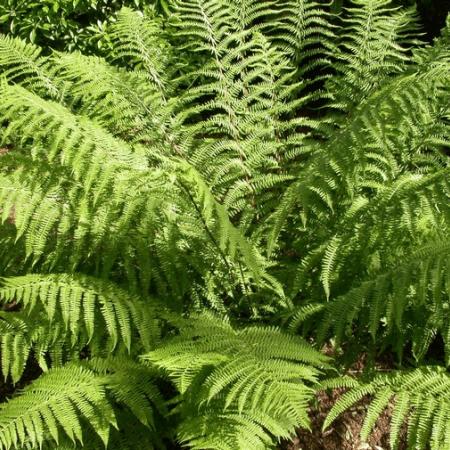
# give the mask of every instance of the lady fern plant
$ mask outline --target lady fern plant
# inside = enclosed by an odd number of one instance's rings
[[[273,448],[300,427],[309,428],[308,408],[316,390],[342,385],[350,389],[331,411],[325,426],[364,395],[374,396],[361,435],[365,439],[386,405],[394,400],[391,443],[395,449],[403,422],[407,419],[409,448],[449,449],[450,425],[446,401],[449,353],[449,229],[450,33],[447,27],[433,45],[422,43],[414,11],[392,8],[387,0],[360,0],[336,17],[329,6],[305,0],[172,0],[168,17],[146,16],[125,8],[107,32],[113,47],[105,58],[57,52],[45,57],[38,47],[7,36],[0,36],[0,135],[2,144],[0,181],[1,369],[4,377],[18,384],[32,363],[43,373],[0,406],[0,449],[130,448],[167,448],[172,441],[191,449],[252,450]],[[368,372],[358,379],[333,378],[340,367],[320,352],[320,345],[329,340],[351,360],[353,338],[361,345],[357,351],[396,351],[400,367],[386,376]],[[444,342],[445,355],[429,367],[428,348],[438,338]]]

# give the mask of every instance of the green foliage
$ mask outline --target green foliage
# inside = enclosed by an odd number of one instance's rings
[[[106,281],[79,275],[74,276],[66,275],[31,275],[5,279],[0,290],[0,297],[5,304],[14,301],[16,305],[22,306],[20,312],[5,315],[3,326],[10,320],[21,320],[25,314],[32,317],[41,317],[46,322],[48,329],[52,327],[54,322],[62,325],[64,330],[71,342],[86,345],[91,342],[94,337],[113,352],[120,343],[130,354],[133,332],[138,333],[140,337],[139,341],[146,349],[151,348],[151,319],[149,306],[144,304],[142,299],[131,297],[129,293]],[[61,345],[62,336],[52,339],[56,345]],[[11,338],[17,339],[20,335],[13,335],[11,329]],[[6,355],[6,345],[2,350],[2,354]],[[1,339],[7,339],[8,334],[4,334]]]
[[[92,427],[106,445],[108,441],[109,427],[115,424],[114,413],[107,400],[104,385],[101,379],[95,377],[93,372],[79,367],[67,367],[60,369],[53,369],[23,390],[22,394],[2,405],[0,411],[0,439],[2,448],[20,448],[28,442],[34,447],[42,445],[46,435],[54,441],[58,442],[61,431],[74,442],[83,442],[82,418],[91,423]]]
[[[105,30],[108,24],[113,21],[116,14],[124,5],[142,10],[148,3],[141,0],[39,0],[34,1],[22,0],[4,0],[0,5],[0,32],[8,33],[44,47],[49,47],[60,50],[78,50],[94,52],[108,45],[109,40],[105,37]],[[150,3],[161,8],[167,8],[167,4],[163,0]]]
[[[316,390],[328,386],[351,387],[330,413],[327,424],[364,396],[374,396],[361,435],[366,440],[379,414],[393,400],[392,443],[394,449],[404,420],[408,421],[408,448],[446,448],[450,431],[446,399],[450,356],[449,206],[450,78],[449,28],[431,45],[421,43],[414,11],[394,8],[385,0],[358,1],[335,16],[338,7],[307,1],[173,0],[168,17],[153,7],[146,16],[124,7],[104,30],[105,58],[58,51],[49,53],[12,36],[0,36],[0,216],[0,334],[2,376],[22,384],[29,366],[38,365],[43,374],[0,406],[0,449],[56,448],[163,449],[175,440],[191,449],[238,450],[274,448],[280,439],[289,438],[298,426],[309,428],[308,410]],[[349,363],[364,350],[396,352],[399,371],[367,378],[326,380],[337,365],[320,353],[320,345],[330,341]],[[434,367],[426,368],[436,341],[444,342],[445,354],[435,356]]]
[[[180,441],[196,449],[214,448],[219,449],[251,448],[258,449],[269,448],[273,442],[266,433],[278,438],[288,438],[297,426],[309,427],[307,406],[313,395],[320,368],[326,365],[327,359],[299,337],[281,334],[276,328],[262,327],[248,327],[241,330],[233,329],[228,322],[212,317],[190,318],[189,324],[180,330],[180,334],[153,351],[143,356],[144,360],[150,362],[163,369],[173,381],[181,395],[177,409],[183,420],[179,433]]]
[[[450,387],[450,380],[448,372],[443,367],[429,366],[409,371],[395,371],[388,374],[378,375],[368,382],[360,382],[350,379],[337,379],[326,382],[324,387],[350,387],[349,391],[341,397],[331,410],[324,424],[324,429],[328,427],[341,413],[370,393],[374,398],[368,409],[361,433],[362,440],[366,440],[378,417],[392,401],[394,410],[392,417],[390,436],[390,443],[392,450],[398,450],[400,432],[403,424],[407,423],[407,434],[410,448],[419,449],[444,450],[449,448],[448,433],[449,435],[448,420],[449,409],[448,394]]]

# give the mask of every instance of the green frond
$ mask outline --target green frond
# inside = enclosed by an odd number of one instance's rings
[[[15,236],[16,242],[21,236],[25,235],[29,238],[25,247],[25,252],[27,256],[33,254],[37,255],[42,254],[47,244],[48,238],[52,229],[60,215],[60,209],[57,200],[59,192],[57,188],[49,187],[47,191],[37,188],[33,190],[28,186],[24,186],[20,181],[20,174],[18,173],[11,176],[0,174],[0,198],[3,223],[8,222],[12,216],[14,218]],[[33,231],[37,234],[32,234],[29,231],[31,220],[33,223]]]
[[[29,44],[18,38],[13,38],[9,36],[0,35],[0,66],[2,69],[2,78],[6,80],[10,83],[19,83],[36,92],[41,92],[54,98],[61,97],[60,89],[50,76],[50,67],[47,59],[40,55],[41,49],[33,44]]]
[[[294,56],[299,66],[300,73],[303,74],[318,66],[325,66],[326,62],[326,53],[334,49],[333,42],[336,38],[335,31],[331,25],[331,17],[322,4],[314,1],[300,0],[283,0],[272,6],[275,11],[276,23],[275,27],[270,20],[267,25],[277,44],[290,55]]]
[[[181,444],[189,445],[190,448],[197,450],[228,450],[250,448],[257,450],[265,450],[273,446],[273,441],[267,433],[266,429],[273,430],[268,425],[270,418],[261,414],[257,418],[254,414],[250,417],[244,414],[232,413],[222,414],[218,411],[214,409],[206,409],[202,416],[189,418],[182,422],[179,432],[179,440]]]
[[[148,338],[150,334],[147,328],[151,326],[149,314],[143,314],[140,310],[144,308],[144,302],[110,282],[81,275],[50,275],[30,274],[25,276],[3,279],[0,291],[0,297],[3,303],[14,302],[23,305],[24,311],[30,316],[37,313],[41,310],[45,313],[50,324],[54,321],[64,324],[65,329],[70,331],[74,343],[79,339],[88,344],[93,338],[95,332],[98,337],[101,329],[105,335],[109,337],[111,351],[121,342],[130,351],[134,332],[140,333],[142,339]],[[143,341],[144,347],[152,346],[150,342]],[[145,305],[148,310],[151,305]],[[155,310],[159,307],[154,304]]]
[[[166,75],[164,73],[168,66],[169,49],[167,45],[161,37],[161,30],[160,25],[157,20],[140,14],[128,8],[123,8],[119,13],[117,17],[117,21],[112,25],[110,34],[114,48],[114,59],[126,60],[127,62],[144,71],[150,81],[160,89],[164,89]]]
[[[141,136],[150,134],[150,127],[155,129],[155,136],[164,124],[161,116],[164,111],[163,99],[159,91],[149,83],[147,78],[143,72],[128,72],[118,67],[111,66],[102,58],[82,55],[77,53],[58,53],[51,58],[52,70],[52,77],[65,85],[65,94],[73,108],[78,114],[87,116],[103,126],[111,133],[126,140],[135,140]]]
[[[30,345],[27,339],[27,327],[26,322],[18,317],[13,317],[12,320],[5,317],[5,313],[2,312],[0,316],[0,333],[1,367],[3,375],[5,379],[10,375],[13,382],[17,382],[20,378],[23,372],[30,353]]]
[[[106,378],[105,385],[113,397],[116,403],[126,406],[131,412],[144,426],[154,430],[156,426],[155,419],[155,412],[163,417],[168,414],[167,407],[156,383],[156,371],[127,357],[118,356],[120,357],[111,357],[104,359],[94,358],[88,362],[88,367],[100,375]]]
[[[343,412],[348,410],[353,405],[361,400],[367,395],[374,393],[374,387],[371,385],[360,385],[358,382],[357,386],[352,386],[351,390],[343,395],[333,406],[327,416],[323,424],[323,430],[327,429]],[[336,383],[332,384],[337,385],[340,387],[345,387],[349,381],[345,379],[341,379]],[[327,387],[327,383],[325,383],[325,387]]]
[[[170,436],[170,430],[161,428],[164,427],[169,428],[167,423],[162,423],[157,431],[152,430],[145,426],[140,422],[126,409],[117,409],[115,412],[117,423],[117,428],[111,427],[107,448],[109,450],[134,450],[137,448],[142,447],[148,450],[158,450],[164,447],[163,437]],[[42,450],[97,450],[105,447],[100,437],[93,431],[86,427],[83,428],[83,443],[75,443],[68,438],[60,437],[58,444],[48,439],[42,445]],[[29,441],[20,449],[25,450],[34,450],[33,445]],[[123,430],[127,430],[125,434]]]
[[[411,74],[397,77],[380,88],[358,105],[350,118],[329,135],[328,142],[314,147],[313,155],[306,167],[298,172],[298,179],[287,188],[279,205],[272,214],[269,244],[269,249],[274,248],[277,239],[290,215],[297,205],[301,205],[303,220],[328,220],[333,230],[332,222],[348,209],[353,210],[355,200],[366,200],[390,183],[395,183],[407,166],[412,179],[421,172],[433,172],[448,167],[448,160],[441,153],[448,144],[450,131],[445,115],[448,103],[448,91],[444,87],[448,82],[448,71],[427,66],[426,70],[418,70]],[[420,109],[413,107],[418,104],[422,105]],[[337,211],[337,204],[343,209]]]
[[[0,406],[0,448],[5,449],[15,448],[20,449],[28,440],[34,448],[40,447],[47,436],[57,443],[60,436],[64,435],[74,442],[83,443],[83,434],[82,421],[88,421],[101,439],[107,445],[110,427],[116,425],[114,413],[107,399],[103,380],[95,376],[93,372],[77,366],[70,366],[62,368],[53,369],[29,385],[19,394]]]
[[[391,429],[390,442],[392,450],[397,450],[399,446],[399,434],[403,423],[407,423],[408,431],[408,449],[424,450],[429,444],[431,450],[440,450],[447,449],[449,444],[446,439],[448,432],[448,424],[449,404],[447,400],[450,387],[450,377],[444,368],[436,366],[430,366],[407,371],[398,371],[386,374],[376,375],[371,381],[365,382],[361,381],[340,398],[331,410],[324,424],[324,429],[328,427],[340,414],[368,394],[373,396],[361,432],[361,439],[366,440],[379,416],[388,404],[392,402],[394,410],[391,421]],[[345,385],[344,381],[341,385]]]
[[[339,342],[343,339],[346,331],[356,321],[369,332],[375,340],[378,336],[377,332],[381,325],[381,321],[385,322],[385,332],[392,333],[396,328],[399,333],[408,327],[408,321],[413,319],[408,317],[409,311],[421,311],[423,321],[431,320],[434,324],[434,329],[443,331],[447,329],[447,306],[449,294],[444,276],[449,259],[449,248],[446,243],[437,241],[409,255],[403,255],[403,261],[394,260],[392,269],[378,274],[372,274],[372,278],[351,289],[325,306],[323,320],[320,326],[320,336],[325,337],[327,329],[332,325],[334,334]],[[425,297],[421,299],[421,291]]]
[[[76,177],[80,179],[82,174],[88,174],[87,182],[92,182],[92,178],[98,176],[99,164],[99,158],[108,156],[108,161],[102,161],[102,166],[110,162],[138,169],[142,169],[146,167],[145,159],[128,148],[126,144],[115,139],[97,124],[81,116],[77,116],[59,103],[45,100],[21,87],[2,84],[0,91],[3,100],[0,112],[4,121],[8,121],[8,125],[1,133],[3,143],[7,139],[13,139],[19,146],[31,140],[35,151],[44,150],[40,147],[45,141],[45,156],[50,162],[55,160],[72,168]],[[87,170],[87,163],[91,163],[91,168]]]
[[[321,277],[327,299],[329,299],[330,295],[330,279],[333,272],[335,268],[336,258],[340,244],[339,238],[335,235],[330,241],[325,249],[322,266]]]
[[[14,384],[21,379],[28,363],[32,356],[43,371],[48,371],[50,362],[52,367],[61,365],[65,361],[73,358],[78,359],[83,346],[78,342],[74,342],[73,336],[59,323],[50,323],[44,314],[35,312],[31,316],[23,312],[1,312],[0,314],[0,327],[1,335],[0,342],[2,371],[5,381],[9,376]]]
[[[333,56],[338,60],[333,66],[341,76],[331,78],[329,88],[334,94],[334,107],[348,109],[350,105],[355,105],[375,89],[389,76],[403,71],[409,59],[407,53],[411,45],[419,43],[416,37],[418,33],[417,19],[413,11],[403,9],[395,11],[392,7],[390,0],[354,0],[351,8],[344,9],[343,28],[343,33],[338,44],[338,51],[334,51]]]
[[[205,64],[204,68],[192,75],[207,79],[199,86],[194,86],[186,92],[186,103],[178,119],[184,124],[183,147],[191,148],[189,160],[203,175],[210,185],[214,194],[218,196],[233,215],[239,214],[250,206],[262,217],[275,200],[270,195],[271,191],[276,192],[280,184],[290,179],[285,173],[298,143],[302,141],[306,133],[298,131],[300,127],[307,128],[315,126],[315,122],[303,116],[293,120],[289,116],[293,111],[301,108],[309,99],[289,101],[292,91],[307,88],[301,83],[290,85],[293,75],[289,62],[282,53],[270,45],[270,41],[263,34],[245,31],[228,36],[218,43],[218,55]],[[211,157],[215,158],[217,164],[211,165],[206,164]]]
[[[187,194],[204,224],[207,229],[209,223],[213,222],[214,229],[214,233],[210,235],[218,249],[225,254],[234,259],[237,252],[241,254],[246,266],[257,281],[265,276],[262,270],[262,258],[258,253],[256,249],[245,237],[238,228],[234,226],[231,222],[226,208],[215,200],[208,187],[196,170],[188,164],[184,163],[180,163],[179,168],[180,178],[180,184]]]
[[[180,38],[184,39],[183,46],[187,47],[195,51],[207,51],[214,56],[218,57],[218,43],[227,36],[227,31],[233,28],[232,21],[233,17],[231,13],[230,6],[226,6],[221,2],[214,0],[201,1],[199,0],[178,0],[174,2],[174,11],[177,16],[178,20],[177,26],[179,30],[178,34]]]
[[[180,430],[180,438],[196,448],[206,444],[208,449],[217,443],[223,433],[228,434],[219,448],[230,448],[254,441],[255,448],[261,448],[267,437],[263,429],[269,430],[269,434],[279,437],[287,437],[294,429],[296,424],[309,428],[307,408],[314,392],[312,388],[317,382],[320,369],[327,366],[327,358],[313,349],[300,338],[282,333],[276,328],[253,327],[235,330],[226,322],[211,316],[190,317],[187,328],[180,328],[180,334],[142,358],[165,370],[176,385],[183,397],[183,402],[179,407],[187,416]],[[204,422],[203,415],[211,421],[206,438],[201,438],[200,431],[197,427]],[[197,412],[184,404],[193,401],[200,406]]]
[[[313,317],[323,311],[325,307],[325,305],[321,303],[310,303],[299,307],[296,307],[293,311],[289,311],[288,316],[288,330],[291,332],[297,332],[301,325],[311,317]]]

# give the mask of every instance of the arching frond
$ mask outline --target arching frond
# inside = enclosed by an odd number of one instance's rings
[[[350,390],[341,397],[331,410],[324,423],[324,430],[344,411],[367,395],[373,396],[361,432],[361,437],[363,441],[367,439],[379,415],[383,413],[388,404],[393,404],[394,410],[391,421],[390,444],[393,450],[398,449],[400,432],[403,424],[407,422],[408,432],[408,448],[422,450],[426,448],[433,450],[443,450],[449,448],[448,435],[448,421],[449,413],[448,394],[450,387],[449,375],[444,368],[431,366],[419,368],[411,371],[398,371],[388,374],[378,375],[368,382],[342,379],[325,383],[325,387],[350,386]]]
[[[324,337],[329,327],[333,327],[333,333],[338,341],[342,339],[346,330],[355,322],[359,323],[360,327],[370,333],[374,340],[378,338],[378,332],[383,321],[384,332],[404,334],[402,341],[412,339],[418,359],[424,355],[431,342],[418,332],[419,326],[424,326],[430,330],[440,331],[446,343],[447,359],[449,346],[447,332],[449,325],[446,309],[450,297],[444,274],[448,272],[449,254],[449,246],[444,242],[438,241],[418,250],[411,255],[404,255],[402,261],[395,260],[391,269],[374,275],[369,279],[349,290],[325,307],[325,315],[320,326],[320,335]],[[420,323],[416,314],[419,310],[421,315]],[[413,333],[409,334],[410,327],[416,327]]]
[[[274,328],[253,327],[235,330],[230,324],[214,317],[201,316],[197,318],[190,318],[188,324],[180,329],[180,334],[142,358],[164,369],[175,383],[183,398],[180,408],[187,416],[181,428],[180,439],[199,449],[206,442],[218,442],[222,435],[224,442],[218,448],[230,449],[237,445],[253,442],[257,449],[267,444],[266,428],[272,436],[288,437],[297,423],[309,428],[307,408],[313,392],[311,388],[317,381],[319,370],[327,365],[327,358],[314,350],[300,338],[285,334]],[[206,426],[207,419],[212,421],[208,424],[207,441],[202,436],[203,432],[199,424]],[[194,404],[199,405],[196,412]]]
[[[32,315],[41,310],[45,313],[49,322],[61,322],[64,326],[73,336],[74,343],[82,335],[85,343],[89,343],[96,333],[98,337],[103,333],[109,337],[111,349],[115,348],[121,341],[130,352],[132,342],[133,332],[138,332],[143,340],[144,348],[152,345],[147,340],[151,335],[148,321],[151,317],[147,314],[143,314],[144,302],[109,282],[81,275],[36,275],[31,274],[24,276],[4,279],[0,288],[0,297],[3,303],[14,302],[23,306],[24,310],[28,315]],[[146,304],[145,307],[150,313],[151,305]],[[152,305],[157,311],[159,305]]]
[[[56,83],[50,78],[50,66],[47,59],[40,55],[41,49],[33,44],[29,44],[18,38],[14,38],[0,34],[0,66],[2,69],[2,77],[11,83],[20,83],[32,90],[56,98],[60,96],[60,89]]]
[[[142,134],[150,134],[151,129],[154,129],[156,136],[158,131],[164,124],[162,117],[164,110],[163,98],[158,90],[148,83],[148,79],[143,72],[128,72],[120,68],[112,66],[102,58],[91,56],[86,56],[76,53],[58,53],[51,58],[52,70],[52,77],[65,85],[65,94],[72,107],[78,114],[87,116],[108,129],[109,132],[126,140],[135,140]]]
[[[53,369],[25,388],[22,393],[0,406],[0,448],[5,449],[15,448],[20,449],[25,442],[30,442],[33,447],[40,447],[48,434],[53,441],[58,442],[59,436],[63,435],[75,442],[83,443],[82,419],[89,422],[106,446],[108,440],[110,427],[116,425],[114,413],[107,399],[103,380],[95,376],[93,372],[77,366],[69,366],[63,368]]]

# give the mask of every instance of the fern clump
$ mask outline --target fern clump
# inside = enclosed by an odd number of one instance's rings
[[[373,396],[361,434],[366,439],[385,406],[393,404],[391,444],[394,450],[405,422],[409,449],[447,449],[450,427],[447,401],[450,346],[449,248],[450,38],[449,23],[432,45],[422,41],[415,10],[392,7],[388,0],[357,0],[337,16],[329,5],[303,0],[172,0],[164,7],[165,15],[151,8],[146,15],[124,8],[104,33],[109,45],[104,57],[62,52],[49,53],[15,38],[0,35],[0,216],[0,343],[2,375],[14,384],[23,383],[29,366],[38,366],[42,374],[0,405],[0,449],[57,448],[164,449],[176,442],[189,449],[265,450],[292,436],[297,427],[310,428],[309,411],[316,391],[328,387],[350,388],[331,410],[325,426],[362,397]],[[358,378],[334,377],[363,352],[376,356],[385,351],[396,356],[397,369],[384,375],[368,370]],[[331,342],[337,356],[334,361],[320,351],[322,344]],[[430,357],[440,341],[444,351]]]
[[[213,448],[228,449],[246,447],[266,449],[272,442],[268,437],[265,428],[275,437],[288,437],[298,425],[308,427],[307,406],[314,392],[313,386],[317,385],[320,369],[327,366],[327,358],[312,348],[299,337],[281,334],[276,328],[250,327],[240,330],[233,329],[230,324],[215,317],[190,318],[189,325],[180,329],[180,334],[153,351],[143,356],[144,360],[152,363],[164,370],[173,381],[181,395],[177,409],[183,420],[180,432],[180,440],[189,444],[191,448]],[[204,398],[204,402],[198,403],[198,398]]]

